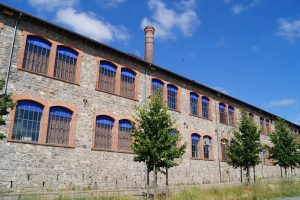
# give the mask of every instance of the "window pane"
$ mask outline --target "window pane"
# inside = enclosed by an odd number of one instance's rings
[[[119,123],[118,143],[118,150],[125,151],[131,151],[130,146],[131,138],[131,134],[132,126],[129,120],[120,120]]]
[[[198,95],[194,93],[191,93],[190,96],[190,109],[191,109],[190,111],[192,115],[198,116]]]
[[[200,149],[199,146],[200,136],[197,134],[192,134],[191,141],[192,139],[191,143],[192,147],[191,145],[192,151],[192,158],[200,158],[200,151],[199,153]]]
[[[112,147],[112,138],[113,132],[114,120],[111,118],[107,116],[97,116],[96,120],[95,137],[95,148],[104,149],[111,149]]]
[[[121,74],[121,96],[122,96],[133,99],[135,98],[135,73],[133,71],[126,69],[122,69]]]
[[[116,71],[117,67],[110,63],[105,61],[101,61],[100,64],[99,72],[99,76],[98,89],[106,92],[115,93],[116,75]]]
[[[162,94],[160,95],[163,95],[163,86],[164,84],[160,81],[156,79],[153,79],[152,82],[152,94],[154,94],[158,91],[161,91]]]
[[[168,90],[168,107],[173,110],[176,110],[177,106],[177,88],[174,86],[170,85],[169,84],[167,88]]]
[[[235,125],[234,122],[234,108],[230,106],[228,108],[229,124],[229,125],[234,126]]]
[[[227,115],[225,109],[226,108],[225,104],[221,103],[219,105],[220,122],[223,123],[225,123],[226,125],[227,121]]]
[[[206,97],[202,97],[202,117],[208,119],[209,117],[209,99]]]
[[[211,138],[209,137],[204,137],[204,159],[211,159]]]

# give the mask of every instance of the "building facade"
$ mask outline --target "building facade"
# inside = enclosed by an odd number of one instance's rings
[[[146,172],[145,164],[132,161],[134,156],[129,148],[131,123],[135,105],[142,105],[158,89],[162,89],[164,98],[176,123],[182,141],[188,144],[186,152],[179,161],[179,166],[170,170],[169,179],[171,185],[192,184],[203,184],[240,181],[240,170],[229,167],[224,150],[231,138],[231,131],[236,125],[242,109],[248,112],[258,126],[264,130],[260,141],[266,146],[261,154],[262,164],[256,167],[256,176],[263,178],[280,178],[280,168],[273,165],[267,158],[270,143],[268,135],[273,129],[276,116],[239,100],[166,70],[154,64],[99,43],[83,36],[10,7],[0,3],[0,77],[6,84],[8,93],[12,94],[16,106],[7,118],[7,125],[0,130],[8,136],[0,142],[0,188],[19,191],[43,189],[52,190],[70,188],[140,188],[145,186]],[[300,127],[289,122],[290,125],[298,134]],[[159,176],[159,183],[163,185],[165,176]]]

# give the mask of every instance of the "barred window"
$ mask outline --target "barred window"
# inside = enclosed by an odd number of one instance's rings
[[[17,103],[14,121],[12,139],[19,140],[37,142],[39,141],[39,137],[41,122],[44,106],[36,102],[28,100],[19,100]]]
[[[51,46],[51,43],[43,39],[39,38],[35,36],[28,36],[26,42],[24,57],[22,69],[36,73],[46,75],[48,72],[49,58]]]
[[[234,108],[231,106],[229,106],[228,109],[229,125],[234,126],[235,125],[234,120]]]
[[[250,119],[254,122],[254,114],[250,113],[249,114]]]
[[[191,144],[192,154],[192,158],[200,158],[200,135],[199,135],[195,133],[193,135],[192,133],[191,140]]]
[[[133,99],[135,98],[135,76],[136,76],[135,72],[132,71],[128,69],[124,69],[124,67],[121,71],[121,96]]]
[[[168,95],[168,107],[173,110],[176,110],[177,108],[177,89],[178,91],[177,87],[176,87],[172,85],[168,85],[167,87]]]
[[[95,148],[102,149],[108,149],[108,150],[112,149],[113,128],[114,124],[114,119],[108,116],[97,116],[96,119],[95,138]]]
[[[57,49],[56,54],[56,58],[54,72],[54,77],[55,77],[59,79],[71,82],[75,82],[76,74],[76,68],[78,53],[71,49],[63,46],[58,46]]]
[[[205,136],[204,139],[204,159],[212,159],[211,152],[211,138],[209,136]]]
[[[120,120],[119,123],[118,141],[118,150],[125,151],[131,151],[130,147],[131,141],[131,135],[132,125],[130,121],[128,120]]]
[[[259,122],[260,126],[261,130],[262,128],[262,133],[265,134],[264,120],[264,118],[260,117],[260,124]]]
[[[161,91],[161,92],[163,96],[163,89],[164,83],[161,81],[156,79],[152,79],[152,94],[154,94],[159,91]]]
[[[226,106],[226,105],[222,103],[220,103],[219,106],[219,112],[220,118],[220,122],[226,124],[227,122]]]
[[[195,93],[190,93],[190,113],[193,115],[198,116],[198,102],[199,96]]]
[[[48,128],[46,141],[47,143],[69,145],[70,131],[72,115],[72,111],[63,107],[56,106],[51,108],[50,107]]]
[[[113,93],[115,93],[116,77],[116,73],[117,67],[111,63],[106,61],[101,61],[100,63],[99,74],[98,89],[102,91]]]
[[[209,98],[208,98],[204,96],[202,98],[202,117],[208,119],[209,119],[209,111],[210,113],[209,108]]]
[[[269,135],[270,131],[270,121],[268,120],[266,120],[266,133],[268,133]]]
[[[222,161],[228,162],[229,160],[229,158],[227,152],[229,144],[228,141],[229,140],[223,139],[221,141],[221,147],[222,157]]]

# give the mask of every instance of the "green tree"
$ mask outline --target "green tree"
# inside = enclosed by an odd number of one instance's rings
[[[238,128],[232,131],[233,138],[228,148],[227,154],[230,159],[229,164],[235,168],[241,167],[239,168],[246,170],[247,174],[247,179],[248,185],[250,182],[250,167],[256,168],[254,167],[261,162],[260,161],[259,154],[261,150],[260,137],[261,132],[254,123],[252,119],[242,110],[242,116],[238,124]],[[242,179],[242,171],[241,173],[241,181]]]
[[[273,145],[269,150],[270,156],[270,157],[273,161],[275,165],[279,165],[280,167],[284,168],[285,172],[285,179],[287,176],[287,168],[290,167],[292,168],[297,166],[299,163],[299,156],[298,151],[299,145],[297,142],[295,135],[292,134],[292,130],[291,130],[286,122],[282,119],[278,119],[275,123],[275,130],[270,136],[271,141]]]
[[[131,147],[135,154],[134,161],[139,162],[144,162],[147,167],[147,192],[149,195],[149,173],[153,170],[154,178],[154,198],[157,194],[157,173],[160,172],[167,174],[168,169],[177,165],[176,159],[181,157],[185,153],[186,144],[179,146],[177,141],[180,141],[180,136],[177,130],[174,126],[175,121],[171,117],[165,104],[162,99],[161,90],[152,95],[149,102],[148,102],[143,106],[137,106],[136,109],[135,121],[132,132],[133,141]]]
[[[13,101],[10,94],[2,94],[1,92],[0,97],[0,126],[6,125],[4,117],[9,114],[9,109],[13,109],[14,105]],[[4,88],[3,82],[0,82],[0,91],[3,91],[3,86]],[[1,133],[0,134],[0,140],[1,140],[5,138],[5,134]]]

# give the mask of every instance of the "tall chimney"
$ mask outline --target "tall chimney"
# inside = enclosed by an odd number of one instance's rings
[[[155,30],[154,27],[150,26],[146,26],[144,30],[145,34],[145,52],[144,59],[146,62],[153,63],[153,52],[154,38],[154,34]]]

